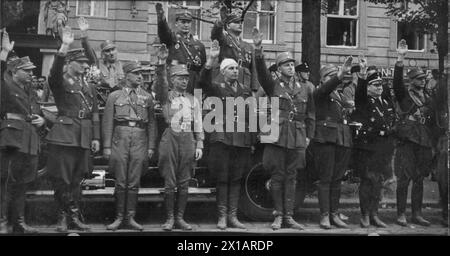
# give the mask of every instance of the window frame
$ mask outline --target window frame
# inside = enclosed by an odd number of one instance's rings
[[[187,8],[189,10],[200,10],[200,18],[202,18],[201,8],[203,7],[203,2],[204,1],[200,0],[200,4],[199,6],[189,5],[187,4],[191,1],[186,0],[182,0],[183,4],[182,6]],[[203,21],[200,20],[199,22],[198,29],[197,27],[198,34],[194,35],[192,35],[196,37],[196,39],[201,40],[202,36],[202,31]],[[167,21],[169,18],[168,16],[169,12],[169,8],[177,9],[181,10],[180,8],[176,8],[176,5],[173,4],[169,1],[167,1],[165,11],[167,14]],[[193,21],[197,22],[194,18]]]
[[[423,49],[420,50],[416,49],[409,49],[409,46],[408,48],[408,52],[411,52],[424,53],[428,51],[429,51],[428,46],[428,40],[429,40],[428,36],[430,36],[427,34],[422,35],[424,36],[423,40],[424,42]],[[399,40],[402,40],[398,38],[399,30],[399,26],[400,22],[396,21],[398,22],[395,22],[396,26],[396,45],[398,45]],[[414,38],[417,40],[419,36],[418,35]]]
[[[255,1],[257,9],[256,10],[258,11],[254,12],[249,10],[247,13],[256,13],[256,24],[258,29],[260,29],[260,12],[269,13],[274,13],[273,18],[274,18],[273,35],[274,35],[272,40],[268,39],[263,39],[262,42],[264,44],[274,44],[276,43],[277,35],[277,15],[278,1],[274,1],[275,4],[274,11],[270,11],[262,10],[261,12],[261,0],[256,0],[258,1]],[[251,43],[253,43],[253,40],[244,38],[244,34],[242,31],[242,37],[243,41]],[[245,23],[245,19],[244,17],[243,29],[244,30]]]
[[[357,11],[356,15],[330,14],[327,13],[325,17],[325,31],[324,46],[328,48],[333,48],[352,49],[356,49],[360,48],[360,34],[361,12],[361,8],[360,1],[356,0],[356,11]],[[355,40],[356,38],[355,46],[337,45],[328,45],[327,39],[328,35],[328,18],[350,19],[356,20],[356,25]],[[345,0],[339,0],[339,13],[343,13],[344,12]]]
[[[107,0],[105,0],[106,5],[105,6],[105,16],[95,16],[94,13],[94,9],[96,8],[90,8],[90,14],[88,15],[83,14],[79,14],[79,1],[87,1],[85,0],[77,0],[76,3],[76,16],[79,17],[90,17],[103,18],[107,18],[108,16],[109,5],[109,1]],[[95,2],[99,0],[90,0],[91,6]]]

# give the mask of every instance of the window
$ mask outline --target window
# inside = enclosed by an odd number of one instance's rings
[[[277,1],[255,1],[249,9],[245,16],[243,26],[243,38],[247,40],[252,40],[252,32],[254,27],[256,27],[264,34],[263,43],[273,43],[275,40],[275,18]],[[243,4],[244,8],[248,4],[248,0]]]
[[[175,18],[176,13],[186,9],[195,17],[201,18],[201,2],[202,1],[198,0],[191,1],[169,1],[168,4],[168,24],[175,24],[175,22],[176,16]],[[192,27],[191,31],[193,35],[195,35],[199,38],[200,38],[201,24],[200,20],[196,19],[193,19],[192,23]]]
[[[77,1],[76,10],[76,15],[79,16],[84,16],[103,17],[107,17],[108,4],[108,0],[79,0]]]
[[[420,33],[416,27],[412,23],[399,21],[397,24],[397,44],[401,39],[405,39],[407,43],[409,50],[422,51],[426,49],[426,36],[424,33]],[[405,1],[400,4],[407,10],[417,10],[419,7],[419,5],[411,3]]]
[[[358,43],[358,35],[359,7],[359,1],[355,0],[328,0],[327,11],[327,22],[326,29],[327,27],[326,41],[326,45],[329,46],[357,47]]]

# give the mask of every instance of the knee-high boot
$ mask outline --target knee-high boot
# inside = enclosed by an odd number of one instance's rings
[[[125,191],[124,191],[120,189],[116,188],[115,194],[116,198],[116,217],[113,223],[107,226],[108,231],[109,230],[114,230],[112,231],[119,229],[124,219],[125,207]]]
[[[429,226],[430,222],[424,219],[422,215],[423,192],[423,178],[417,178],[419,179],[413,181],[413,183],[411,193],[411,198],[412,218],[412,222],[424,226]]]
[[[56,226],[56,231],[61,232],[67,232],[68,228],[67,218],[68,210],[68,202],[69,200],[66,186],[61,182],[55,181],[53,181],[54,196],[54,200],[56,205],[57,217],[58,218]]]
[[[330,187],[329,183],[319,183],[318,186],[318,195],[320,212],[321,216],[320,217],[320,227],[326,229],[331,229],[330,218],[329,219],[330,201]]]
[[[397,219],[397,223],[402,226],[407,226],[406,216],[405,216],[407,201],[407,200],[409,181],[408,179],[399,179],[397,183],[396,193],[397,205],[397,213],[398,217]]]
[[[335,182],[337,183],[332,183],[330,189],[330,222],[340,228],[348,228],[348,225],[340,219],[338,211],[341,191],[341,186],[340,182]]]
[[[71,226],[76,229],[84,231],[90,230],[90,226],[84,223],[83,221],[83,217],[80,210],[79,205],[80,198],[81,194],[81,192],[80,188],[78,184],[72,186],[68,192],[70,200],[69,201],[69,207],[71,222]]]
[[[9,233],[8,226],[9,228],[8,219],[8,215],[9,211],[8,210],[10,203],[10,199],[11,197],[8,185],[6,182],[6,179],[1,179],[0,189],[0,234],[5,234]]]
[[[229,192],[229,208],[228,221],[228,225],[231,227],[242,229],[246,229],[246,226],[240,222],[237,218],[238,202],[239,202],[240,194],[240,190],[241,184],[240,180],[236,181],[231,181]]]
[[[227,225],[227,218],[228,192],[228,188],[227,184],[222,182],[218,182],[216,186],[216,196],[218,215],[218,220],[217,227],[222,230],[226,229]]]
[[[13,232],[23,234],[37,233],[38,230],[29,226],[25,222],[24,212],[25,210],[25,200],[26,184],[15,184],[12,186],[13,190],[13,195],[12,199],[13,205],[12,209],[13,211],[12,215],[13,227]]]
[[[369,227],[370,223],[369,219],[370,205],[370,184],[368,180],[363,178],[361,181],[359,188],[359,198],[361,211],[361,215],[360,224],[362,228],[366,228]]]
[[[284,196],[283,194],[284,202],[284,222],[286,227],[301,230],[305,229],[304,228],[301,224],[298,223],[293,219],[295,202],[296,178],[292,179],[288,179],[285,181],[284,188]]]
[[[174,211],[175,195],[173,191],[170,191],[167,189],[166,188],[164,201],[166,210],[166,220],[164,224],[163,225],[163,230],[170,231],[173,229],[174,223]]]
[[[272,198],[274,205],[274,210],[273,214],[275,218],[274,221],[271,226],[273,230],[277,230],[281,228],[283,217],[283,195],[282,186],[281,182],[273,180],[271,182],[271,192]]]
[[[184,219],[184,214],[187,203],[188,197],[188,185],[186,182],[186,184],[179,187],[178,186],[177,197],[177,213],[175,219],[175,225],[179,228],[183,230],[192,230],[192,228]]]
[[[128,190],[126,206],[127,211],[127,215],[126,217],[128,226],[133,229],[136,230],[142,231],[143,227],[135,221],[134,216],[135,218],[138,199],[138,191],[136,190]]]

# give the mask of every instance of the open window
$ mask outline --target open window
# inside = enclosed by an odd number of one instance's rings
[[[76,15],[79,16],[102,17],[107,17],[108,11],[108,0],[78,0],[76,6]]]
[[[329,0],[327,1],[326,30],[326,46],[330,46],[349,47],[358,47],[359,25],[359,1],[355,0]]]

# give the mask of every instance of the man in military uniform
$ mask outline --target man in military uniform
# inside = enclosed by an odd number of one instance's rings
[[[190,73],[188,86],[186,91],[192,94],[197,85],[200,73],[200,72],[206,61],[206,54],[205,47],[201,41],[197,39],[190,33],[192,21],[192,17],[191,13],[187,11],[183,11],[176,13],[175,31],[174,32],[169,28],[161,3],[155,4],[158,20],[158,35],[160,42],[166,45],[169,50],[169,56],[167,59],[167,63],[169,66],[174,65],[184,64],[187,66],[189,74]]]
[[[188,84],[190,74],[187,69],[186,65],[173,65],[170,70],[170,77],[172,90],[169,89],[166,72],[166,59],[168,55],[167,48],[163,44],[159,50],[158,57],[156,89],[155,87],[156,95],[162,106],[162,110],[165,121],[168,125],[162,136],[159,147],[159,159],[158,164],[160,173],[165,182],[165,202],[167,217],[166,221],[163,225],[163,230],[170,231],[175,227],[185,230],[191,230],[192,228],[183,218],[188,198],[188,188],[191,177],[191,172],[196,160],[201,159],[203,152],[203,144],[204,136],[201,118],[201,106],[199,100],[186,91]],[[177,212],[174,217],[175,191],[176,188],[176,204]]]
[[[90,44],[88,39],[88,35],[89,25],[87,21],[83,16],[78,19],[78,23],[80,30],[81,35],[80,37],[82,46],[84,49],[87,57],[91,63],[95,64],[98,68],[100,73],[98,79],[97,83],[101,86],[102,89],[107,90],[106,96],[111,92],[116,90],[120,90],[122,86],[122,81],[124,78],[124,74],[122,64],[118,59],[118,53],[116,45],[110,40],[106,40],[100,44],[101,53],[101,57],[99,60]]]
[[[58,213],[57,231],[66,232],[68,227],[66,215],[70,213],[71,221],[74,228],[85,230],[90,228],[82,222],[79,206],[79,202],[81,194],[80,187],[80,182],[86,174],[92,171],[92,166],[90,153],[99,151],[99,140],[100,136],[98,111],[95,88],[87,84],[83,76],[88,60],[83,49],[76,49],[68,50],[74,39],[70,27],[66,27],[63,34],[61,47],[56,55],[50,73],[48,81],[58,109],[58,116],[47,136],[49,151],[47,162],[47,169],[53,183],[55,200]],[[67,72],[63,74],[63,65],[67,63]]]
[[[7,75],[1,85],[1,101],[0,115],[2,119],[0,129],[0,148],[1,152],[0,187],[0,233],[8,233],[8,218],[13,229],[13,233],[36,233],[37,230],[27,225],[24,217],[26,185],[36,179],[39,148],[39,137],[37,130],[44,124],[44,120],[40,115],[40,109],[37,103],[37,96],[35,92],[31,87],[32,74],[35,67],[28,57],[23,57],[9,61]]]
[[[338,92],[338,86],[340,86],[345,73],[349,72],[351,68],[352,57],[348,57],[340,70],[334,64],[328,64],[322,67],[320,71],[321,80],[320,84],[314,92],[314,97],[316,109],[316,126],[314,138],[311,147],[314,157],[314,165],[319,176],[318,189],[319,204],[321,216],[320,221],[320,227],[326,229],[331,229],[330,222],[338,227],[344,228],[348,225],[341,220],[338,212],[341,187],[341,182],[345,172],[351,153],[352,141],[351,132],[345,112],[345,104],[342,98],[342,94]]]
[[[111,172],[115,174],[116,182],[115,192],[116,200],[116,220],[111,224],[106,227],[110,230],[117,230],[120,226],[126,216],[128,226],[134,229],[143,231],[143,227],[137,223],[134,219],[142,170],[147,160],[153,155],[156,144],[156,123],[153,111],[153,97],[139,86],[142,80],[141,67],[137,62],[130,62],[123,65],[125,77],[125,84],[123,88],[110,94],[108,98],[103,117],[103,129],[104,153],[105,157],[110,159],[109,165]]]
[[[390,165],[394,151],[393,134],[393,126],[395,118],[395,111],[393,102],[388,98],[383,96],[382,80],[379,73],[375,71],[368,74],[367,79],[364,79],[365,73],[365,67],[362,63],[362,68],[360,72],[355,94],[355,107],[354,120],[363,124],[354,140],[354,144],[359,153],[357,161],[361,162],[359,172],[361,183],[359,189],[359,196],[361,212],[362,216],[360,222],[361,228],[368,228],[370,224],[384,228],[388,226],[378,218],[378,208],[381,197],[383,181],[390,176]]]
[[[219,42],[220,48],[219,62],[226,58],[234,59],[239,64],[239,77],[238,79],[239,83],[250,87],[251,91],[256,91],[260,88],[258,79],[256,75],[256,70],[253,46],[249,43],[245,42],[240,36],[242,32],[242,23],[243,21],[241,17],[235,14],[228,14],[223,21],[217,21],[211,31],[211,40],[216,40]],[[220,76],[220,74],[213,74],[213,77]]]
[[[422,217],[423,187],[423,179],[429,175],[432,158],[432,149],[433,145],[431,128],[434,124],[432,120],[433,116],[432,101],[424,92],[426,74],[422,70],[415,68],[411,69],[408,73],[410,82],[406,87],[403,80],[403,62],[408,50],[406,43],[403,39],[399,42],[398,54],[398,58],[395,66],[393,84],[395,96],[399,106],[400,121],[397,126],[397,136],[398,140],[397,149],[395,160],[395,170],[397,178],[397,210],[398,216],[397,223],[402,226],[406,226],[407,222],[405,214],[409,184],[412,179],[412,184],[411,194],[412,222],[424,226],[428,226],[431,224]]]
[[[217,192],[218,220],[217,228],[224,230],[228,227],[244,229],[247,228],[237,218],[238,202],[239,200],[242,177],[244,173],[248,169],[251,156],[251,147],[255,141],[254,134],[250,133],[249,128],[249,111],[253,109],[251,106],[235,106],[232,120],[225,111],[219,114],[219,120],[215,119],[215,123],[221,122],[223,131],[214,130],[210,136],[210,145],[208,161],[209,168],[215,176]],[[212,74],[212,66],[217,62],[220,50],[219,42],[215,40],[213,42],[209,57],[204,69],[201,74],[200,85],[207,96],[217,97],[221,99],[224,107],[229,99],[239,100],[241,99],[245,100],[252,95],[251,91],[249,87],[238,82],[238,65],[236,61],[232,59],[223,59],[220,65],[220,70],[222,74],[223,80],[217,80],[213,81]],[[245,116],[238,116],[238,107],[242,107],[246,109]],[[232,121],[233,131],[226,131],[226,123]],[[237,129],[238,122],[246,124],[243,131]]]
[[[274,213],[275,219],[271,226],[275,230],[280,229],[284,218],[284,223],[287,228],[303,229],[303,226],[297,223],[292,217],[294,212],[297,171],[304,168],[306,164],[305,157],[305,151],[310,141],[314,137],[315,122],[315,111],[313,95],[313,91],[311,87],[300,83],[295,79],[295,62],[290,53],[286,52],[280,53],[275,60],[281,75],[280,78],[274,81],[267,70],[261,45],[262,41],[262,35],[255,28],[253,34],[253,38],[255,46],[255,56],[258,79],[268,97],[279,97],[279,113],[272,113],[272,115],[279,114],[279,136],[268,141],[261,140],[262,143],[266,143],[263,155],[263,165],[265,169],[271,172],[271,191],[275,209]]]

